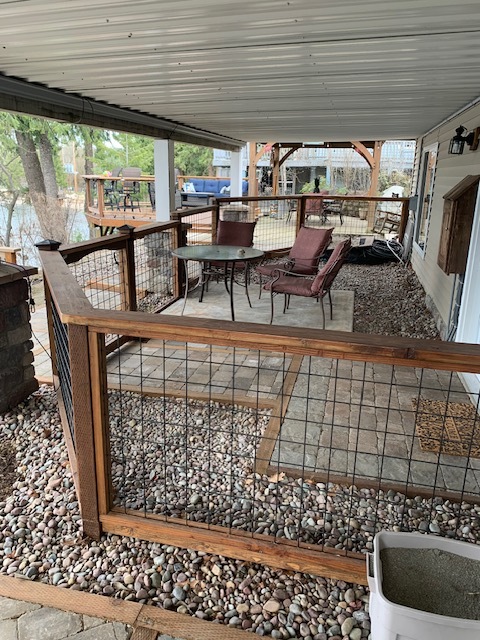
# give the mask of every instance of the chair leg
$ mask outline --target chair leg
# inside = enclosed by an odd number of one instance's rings
[[[333,307],[332,303],[331,292],[329,288],[328,293],[330,308],[330,320],[333,320]]]
[[[252,308],[252,307],[249,295],[248,286],[249,276],[249,272],[248,263],[246,263],[245,268],[245,290],[247,298],[250,308]]]
[[[321,307],[322,321],[322,329],[325,329],[325,312],[324,307],[323,298],[322,295],[319,299]]]
[[[225,264],[224,279],[224,284],[227,292],[230,296],[230,293],[228,283],[228,268],[227,264]]]
[[[200,295],[199,300],[200,304],[203,300],[204,293],[205,289],[206,286],[208,291],[208,283],[210,276],[207,274],[202,273],[202,281]]]
[[[274,291],[270,290],[270,294],[271,310],[270,324],[272,324],[273,320],[274,310],[274,305],[273,292]]]
[[[285,315],[287,308],[287,294],[284,294],[284,303],[283,312]]]

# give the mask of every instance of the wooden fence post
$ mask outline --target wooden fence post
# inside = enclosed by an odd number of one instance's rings
[[[104,214],[104,201],[105,197],[104,186],[104,179],[97,179],[97,202],[98,216],[103,218]]]
[[[403,240],[405,233],[407,223],[409,214],[409,201],[407,200],[402,203],[401,217],[398,232],[398,241],[401,243]]]
[[[212,209],[212,228],[211,232],[212,240],[212,244],[216,244],[217,233],[217,229],[220,215],[220,207],[218,202],[216,202]]]
[[[108,391],[106,365],[105,335],[90,331],[88,336],[89,344],[90,387],[91,391],[94,449],[94,455],[91,461],[95,465],[98,509],[100,515],[105,515],[111,510],[113,490],[112,488],[111,467],[110,433],[108,402]]]
[[[118,228],[118,232],[125,240],[125,247],[118,252],[119,260],[120,291],[122,310],[129,311],[136,311],[137,307],[135,273],[134,240],[134,227],[125,224]]]
[[[88,327],[77,325],[68,325],[71,385],[74,423],[74,441],[77,471],[77,477],[76,488],[78,493],[84,533],[88,536],[97,539],[101,536],[97,493],[92,397],[91,398],[92,387],[90,376],[90,364],[88,334]]]
[[[296,227],[297,236],[300,229],[305,223],[306,201],[305,195],[298,198],[297,214]]]

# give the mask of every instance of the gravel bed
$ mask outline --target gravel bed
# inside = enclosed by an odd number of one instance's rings
[[[308,640],[342,639],[358,640],[369,637],[368,592],[364,587],[294,572],[286,572],[210,554],[113,535],[104,535],[99,542],[84,540],[79,511],[53,390],[44,386],[14,411],[0,416],[1,438],[9,438],[17,449],[18,477],[13,486],[12,495],[0,503],[0,551],[1,573],[40,581],[58,586],[157,605],[168,609],[280,639],[304,637]]]
[[[129,392],[111,392],[109,398],[111,422],[112,475],[116,504],[125,508],[217,525],[344,550],[360,552],[372,551],[374,534],[382,529],[429,532],[475,541],[480,534],[479,507],[464,507],[436,498],[432,500],[413,499],[391,490],[384,491],[313,482],[290,478],[284,473],[267,476],[254,473],[255,451],[267,425],[269,414],[242,407],[174,398],[145,397]]]
[[[13,412],[0,416],[0,436],[15,445],[18,469],[11,496],[0,502],[0,572],[64,587],[147,603],[277,638],[306,638],[310,640],[358,640],[369,637],[368,592],[364,587],[294,572],[285,572],[209,554],[107,534],[98,542],[85,540],[82,534],[81,521],[53,390],[44,386]],[[380,527],[397,531],[411,528],[474,541],[480,536],[480,507],[466,503],[456,505],[438,498],[433,500],[411,499],[393,491],[384,492],[293,480],[285,476],[270,478],[253,474],[247,464],[239,463],[235,481],[250,501],[249,507],[274,511],[279,522],[295,527],[287,523],[288,513],[301,499],[304,510],[300,531],[323,530],[325,537],[316,541],[340,549],[371,549],[373,536]],[[236,432],[244,437],[241,447],[253,447],[263,423],[257,424],[249,411],[244,411],[243,427]],[[199,513],[203,508],[194,496],[202,493],[189,483],[189,492],[183,494],[183,515]],[[190,406],[191,420],[199,421],[203,410],[197,402]],[[288,538],[284,527],[263,532]],[[287,510],[279,517],[279,495]],[[238,507],[245,517],[245,503],[239,498]],[[255,427],[249,436],[245,428],[253,423]],[[222,446],[221,437],[215,433],[217,446]],[[230,511],[233,518],[234,502],[222,515]],[[176,409],[185,412],[185,406],[178,405]],[[136,425],[130,425],[133,437]],[[224,411],[220,404],[215,410]]]
[[[377,265],[344,264],[334,283],[334,289],[355,290],[354,309],[354,331],[359,332],[386,335],[396,335],[415,338],[438,339],[439,335],[434,319],[425,304],[425,292],[412,268],[403,266],[398,261]]]

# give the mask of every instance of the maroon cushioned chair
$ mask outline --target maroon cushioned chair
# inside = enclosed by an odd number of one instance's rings
[[[290,300],[290,296],[312,297],[320,301],[321,305],[322,319],[322,329],[325,329],[325,315],[323,303],[323,298],[328,294],[330,306],[330,319],[333,319],[333,313],[331,295],[330,291],[334,280],[343,264],[351,247],[351,241],[348,237],[347,239],[337,244],[325,265],[318,272],[315,278],[313,279],[306,276],[279,269],[276,270],[275,277],[264,285],[265,289],[270,291],[271,299],[271,315],[270,324],[272,323],[274,312],[274,295],[280,293],[284,294],[284,313],[289,308]]]
[[[321,229],[306,227],[302,226],[288,255],[285,259],[273,263],[260,265],[255,268],[260,277],[260,298],[262,287],[262,276],[271,278],[275,270],[282,269],[296,274],[307,275],[313,275],[317,273],[319,261],[322,255],[330,243],[332,235],[334,229]]]
[[[251,247],[253,244],[253,239],[256,222],[243,222],[218,220],[216,240],[215,244],[244,247]],[[200,297],[200,302],[202,301],[205,287],[212,277],[217,279],[223,278],[225,286],[228,292],[227,263],[220,261],[212,261],[204,265],[202,275],[203,279]],[[245,286],[247,298],[251,308],[251,305],[248,290],[248,282],[249,276],[247,263],[243,262],[236,262],[234,268],[237,273],[245,272]]]

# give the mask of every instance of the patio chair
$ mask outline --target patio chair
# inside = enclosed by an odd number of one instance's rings
[[[324,196],[328,196],[329,192],[328,190],[322,190],[317,193],[307,193],[304,195],[312,195],[318,197],[306,199],[305,206],[305,221],[311,216],[318,216],[322,224],[325,224],[327,220],[326,214],[324,210]]]
[[[401,219],[401,215],[393,212],[378,210],[376,216],[374,224],[373,231],[377,233],[396,233],[399,227]]]
[[[262,264],[256,267],[256,272],[259,276],[260,286],[259,296],[260,298],[263,284],[262,280],[262,276],[271,278],[275,270],[281,269],[298,274],[307,275],[315,275],[318,269],[318,265],[321,257],[331,241],[333,229],[321,229],[301,226],[293,245],[288,254],[283,260],[268,264]]]
[[[127,167],[122,170],[122,176],[124,179],[121,185],[121,190],[119,193],[120,197],[123,198],[123,210],[125,211],[128,206],[133,212],[134,208],[134,201],[137,202],[136,208],[140,209],[140,182],[135,180],[129,180],[125,178],[137,178],[141,176],[141,169],[136,167]]]
[[[119,181],[113,180],[109,182],[105,181],[104,186],[104,204],[110,206],[112,211],[114,208],[119,209]],[[116,168],[112,170],[111,175],[113,177],[119,177],[121,173],[122,169],[120,168]]]
[[[243,222],[219,220],[217,227],[216,244],[243,247],[251,247],[253,244],[253,238],[256,222]],[[199,302],[202,302],[205,286],[208,290],[208,283],[211,278],[218,280],[222,278],[228,293],[228,263],[220,261],[213,261],[205,264],[202,270],[202,284]],[[251,304],[248,291],[248,284],[249,276],[247,263],[243,262],[236,262],[234,268],[236,273],[244,273],[244,284],[249,305],[251,308]]]
[[[283,314],[289,307],[291,296],[311,297],[320,301],[322,317],[322,329],[325,329],[325,314],[323,302],[323,298],[328,294],[330,306],[330,319],[333,319],[333,312],[331,294],[331,287],[338,273],[344,262],[351,247],[351,239],[347,238],[336,246],[324,267],[319,271],[314,279],[304,275],[278,269],[273,279],[265,284],[264,288],[270,292],[271,300],[271,312],[270,325],[273,321],[274,309],[274,295],[281,293],[284,294],[284,305]]]

